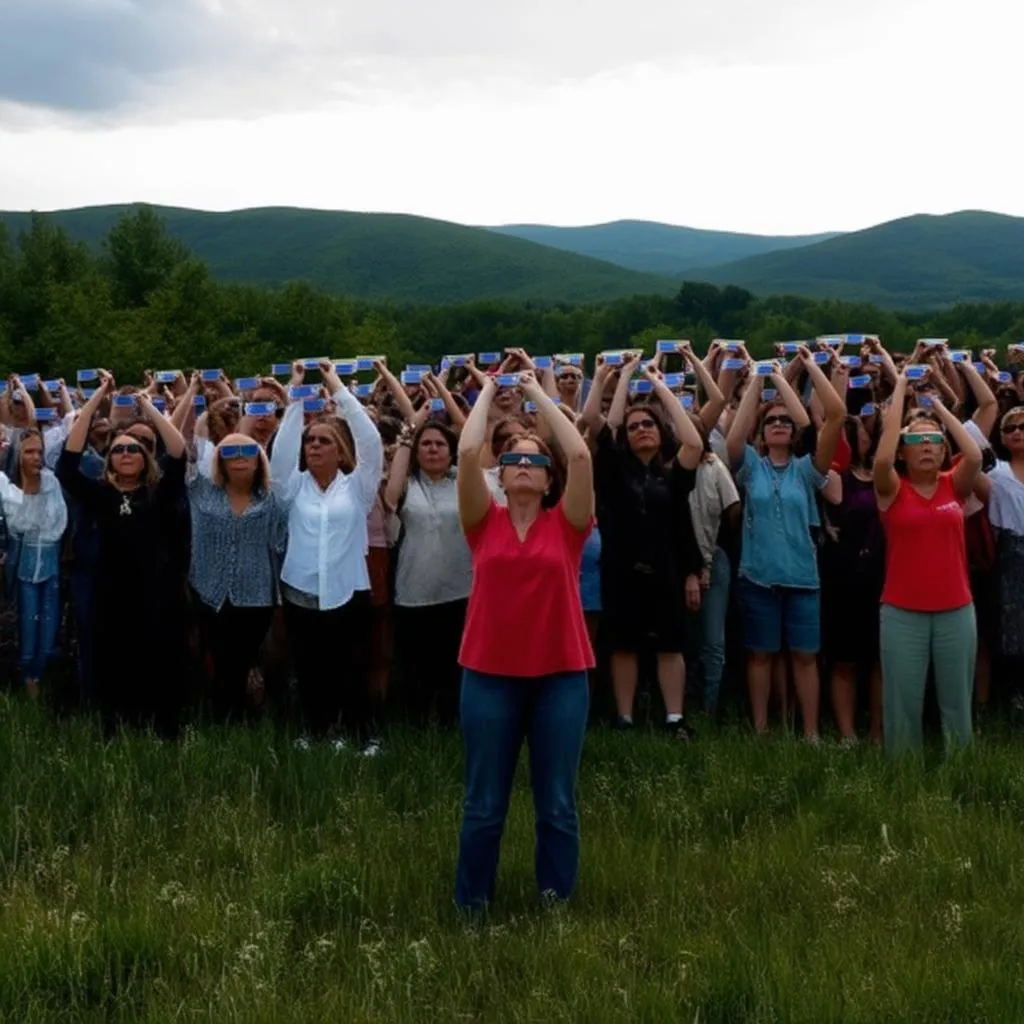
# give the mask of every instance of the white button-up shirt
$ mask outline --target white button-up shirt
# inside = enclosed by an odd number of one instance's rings
[[[383,447],[377,428],[356,397],[345,387],[332,397],[339,415],[347,421],[355,446],[356,467],[350,475],[339,472],[324,492],[309,472],[298,469],[303,430],[303,402],[290,402],[275,438],[271,462],[271,479],[274,492],[289,505],[287,551],[281,576],[283,582],[294,589],[317,597],[322,611],[346,605],[356,591],[371,589],[365,557],[368,549],[367,518],[376,497],[383,470]]]

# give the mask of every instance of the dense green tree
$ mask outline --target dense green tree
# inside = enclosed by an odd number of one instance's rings
[[[548,305],[484,299],[445,307],[348,300],[299,281],[277,289],[217,282],[202,263],[169,238],[153,212],[143,209],[126,214],[111,232],[99,257],[39,216],[14,241],[0,228],[0,358],[6,371],[35,371],[72,378],[76,369],[104,364],[125,379],[136,379],[143,369],[222,366],[232,374],[268,371],[270,363],[302,357],[385,353],[394,365],[417,359],[435,361],[445,354],[522,347],[538,354],[580,350],[590,356],[601,350],[641,343],[650,352],[657,337],[688,337],[700,348],[715,336],[746,337],[755,356],[769,353],[772,342],[843,331],[877,332],[893,347],[906,350],[920,336],[943,336],[964,347],[1024,338],[1024,304],[961,305],[935,315],[891,312],[860,303],[781,296],[757,298],[742,289],[686,282],[674,297],[643,295],[592,305]]]

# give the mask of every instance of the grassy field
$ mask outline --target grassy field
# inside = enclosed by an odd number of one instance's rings
[[[461,923],[450,902],[461,794],[459,742],[455,736],[398,734],[375,761],[322,748],[303,753],[269,729],[192,732],[177,746],[137,735],[104,744],[88,721],[59,722],[6,697],[0,699],[0,774],[6,789],[0,812],[0,1019],[7,1021],[809,1021],[1010,1021],[1024,1019],[1024,828],[1024,754],[1010,734],[989,736],[961,759],[890,765],[871,749],[812,748],[782,737],[757,743],[740,730],[705,730],[695,746],[675,745],[658,735],[594,732],[587,740],[581,782],[584,859],[578,895],[568,907],[539,910],[533,889],[531,810],[523,770],[506,836],[497,905],[490,922],[473,928]]]

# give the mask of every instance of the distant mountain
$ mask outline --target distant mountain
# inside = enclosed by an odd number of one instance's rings
[[[222,280],[274,285],[302,279],[335,293],[371,300],[389,299],[422,303],[449,303],[485,298],[548,302],[592,302],[642,293],[670,294],[680,282],[473,227],[414,216],[273,208],[217,213],[167,207],[154,207],[173,235],[181,239]],[[97,247],[120,215],[134,208],[130,205],[80,208],[46,214],[78,239]],[[0,219],[14,232],[28,224],[30,213],[0,213]]]
[[[890,308],[909,309],[941,308],[958,302],[1024,300],[1024,219],[986,212],[966,211],[943,216],[916,215],[837,237],[801,249],[770,253],[687,273],[695,280],[738,285],[760,294],[786,293],[869,302]]]
[[[697,229],[655,222],[623,220],[604,224],[580,227],[558,227],[543,225],[508,225],[490,228],[494,232],[517,237],[567,251],[603,260],[633,269],[663,274],[677,278],[691,268],[711,266],[765,253],[811,245],[837,235],[833,233],[798,236],[765,236]]]

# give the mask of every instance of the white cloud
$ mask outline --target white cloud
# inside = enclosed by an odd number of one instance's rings
[[[156,74],[132,73],[126,98],[87,115],[8,105],[0,126],[0,193],[7,208],[46,208],[137,200],[220,209],[267,205],[403,211],[472,223],[524,222],[583,223],[626,217],[771,233],[854,228],[914,212],[979,207],[1024,214],[1016,173],[1016,49],[1024,17],[1008,0],[976,0],[968,10],[948,0],[890,0],[890,5],[793,0],[768,5],[747,0],[684,4],[639,0],[630,5],[533,0],[521,7],[443,0],[430,7],[392,0],[372,5],[226,0],[177,6],[210,30],[202,47],[169,32]]]

